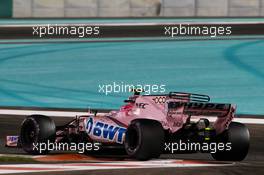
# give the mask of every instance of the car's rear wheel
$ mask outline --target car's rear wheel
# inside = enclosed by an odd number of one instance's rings
[[[212,157],[216,160],[225,161],[242,161],[247,155],[249,149],[250,141],[250,135],[248,129],[244,124],[235,122],[232,122],[229,126],[229,128],[221,134],[220,133],[218,142],[231,143],[230,147],[232,148],[229,150],[218,151],[215,153],[211,153]]]
[[[31,115],[33,116],[28,116],[22,123],[20,133],[20,142],[22,147],[24,151],[30,154],[46,154],[49,152],[47,148],[48,146],[48,142],[53,143],[54,143],[56,134],[56,127],[54,121],[50,118],[46,116],[40,115]],[[39,144],[46,144],[46,149],[45,149],[40,152],[39,145],[40,146]],[[42,148],[44,148],[44,145],[43,146]]]
[[[159,122],[153,120],[149,120],[141,119],[143,120],[138,120],[132,121],[130,125],[127,130],[124,143],[127,154],[131,157],[135,158],[139,160],[147,160],[153,158],[158,158],[162,152],[163,151],[164,141],[164,132],[163,128]]]

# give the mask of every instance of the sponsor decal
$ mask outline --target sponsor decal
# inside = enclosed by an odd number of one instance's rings
[[[164,96],[158,96],[152,99],[156,104],[164,104],[166,100],[166,97]]]
[[[99,121],[94,121],[92,117],[89,117],[87,120],[86,126],[86,130],[88,134],[102,139],[105,140],[114,141],[118,143],[123,143],[124,139],[124,135],[126,131],[126,128],[118,126],[119,125],[113,125]]]
[[[183,102],[170,102],[168,106],[168,108],[178,108],[184,106],[186,109],[191,110],[189,109],[205,110],[226,110],[230,108],[230,104],[226,104],[210,103],[204,103],[188,102],[189,103]]]
[[[145,103],[136,103],[136,107],[138,108],[145,109],[146,107],[145,106],[149,104]]]
[[[10,142],[17,142],[19,137],[20,136],[7,136],[7,141]]]
[[[18,142],[19,136],[6,136],[6,146],[17,146]]]

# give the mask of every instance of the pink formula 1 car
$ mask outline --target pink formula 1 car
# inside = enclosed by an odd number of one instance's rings
[[[130,96],[123,106],[118,111],[114,111],[104,114],[88,114],[84,116],[79,116],[65,125],[56,127],[54,122],[51,118],[41,115],[36,115],[28,116],[22,123],[20,132],[20,136],[7,136],[7,146],[21,146],[27,153],[34,154],[46,154],[50,150],[48,145],[41,153],[37,147],[40,143],[53,144],[92,143],[91,147],[97,147],[92,151],[85,151],[91,154],[102,152],[120,153],[124,153],[133,158],[140,160],[145,160],[153,158],[158,158],[162,153],[187,152],[210,152],[214,159],[219,160],[241,161],[246,157],[249,147],[249,132],[245,125],[240,123],[232,122],[236,109],[235,105],[230,104],[210,103],[210,96],[204,95],[187,93],[173,92],[161,95],[140,95],[139,90],[134,90],[134,95]],[[194,147],[197,149],[189,149]]]

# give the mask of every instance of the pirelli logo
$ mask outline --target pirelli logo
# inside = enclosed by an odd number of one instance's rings
[[[156,96],[158,97],[154,97],[153,100],[156,104],[164,104],[166,100],[166,97],[164,96]]]

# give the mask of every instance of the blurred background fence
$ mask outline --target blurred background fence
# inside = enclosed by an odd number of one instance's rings
[[[264,0],[0,0],[0,17],[30,18],[33,17],[55,17],[59,18],[68,17],[217,17],[235,17],[240,16],[257,17],[264,16]]]

